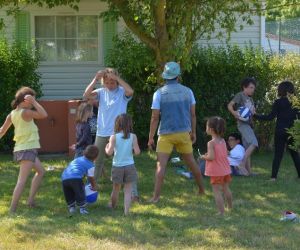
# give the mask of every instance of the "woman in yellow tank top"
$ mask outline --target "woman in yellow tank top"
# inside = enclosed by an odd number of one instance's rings
[[[12,103],[12,107],[13,109],[6,119],[0,130],[0,138],[4,136],[7,131],[12,124],[14,125],[14,139],[15,143],[14,152],[14,159],[20,163],[20,170],[18,180],[14,190],[10,210],[10,212],[15,212],[20,198],[25,186],[28,177],[33,167],[36,172],[32,181],[29,197],[27,202],[30,207],[34,207],[35,203],[34,199],[43,177],[45,171],[41,164],[37,154],[37,149],[40,148],[38,129],[33,120],[36,119],[42,119],[47,117],[47,113],[43,107],[35,100],[35,91],[28,87],[23,87],[18,90]]]

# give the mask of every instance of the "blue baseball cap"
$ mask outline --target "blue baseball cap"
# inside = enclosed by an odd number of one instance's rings
[[[174,62],[169,62],[165,64],[163,73],[162,74],[162,78],[165,79],[174,79],[181,74],[180,69],[180,65],[178,63]]]

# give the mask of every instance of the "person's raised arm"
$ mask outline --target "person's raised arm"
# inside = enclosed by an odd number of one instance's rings
[[[133,150],[135,155],[141,154],[140,153],[140,149],[138,143],[137,137],[134,133],[133,138]]]
[[[95,76],[90,83],[86,88],[84,92],[83,97],[87,99],[94,99],[97,94],[98,93],[94,92],[95,86],[97,84],[98,80],[99,80],[104,77],[105,71],[98,71]]]
[[[158,126],[160,114],[160,110],[154,109],[152,109],[152,112],[150,124],[150,128],[148,141],[148,145],[151,149],[154,144],[154,136]]]
[[[121,78],[115,74],[113,73],[109,73],[108,72],[107,77],[109,77],[115,80],[124,88],[126,98],[127,97],[131,97],[133,95],[134,91],[130,85]]]
[[[25,121],[29,121],[33,119],[43,119],[47,117],[48,115],[45,109],[38,103],[34,97],[35,96],[30,95],[26,95],[24,98],[24,101],[27,102],[31,103],[35,109],[36,110],[25,109],[22,113],[22,117]]]
[[[6,119],[3,125],[2,126],[1,128],[0,126],[0,139],[5,135],[7,131],[10,127],[12,124],[11,118],[11,114],[9,114],[6,118]]]

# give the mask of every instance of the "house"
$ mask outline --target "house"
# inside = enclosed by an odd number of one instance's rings
[[[66,6],[49,9],[35,6],[25,7],[15,20],[11,17],[6,17],[4,10],[0,11],[0,17],[5,17],[7,29],[4,31],[7,39],[11,41],[15,39],[31,41],[35,41],[36,46],[41,50],[41,62],[38,70],[41,74],[41,80],[44,100],[65,100],[81,97],[84,89],[97,71],[105,66],[104,58],[107,51],[110,47],[112,37],[124,27],[123,23],[105,22],[98,18],[99,13],[105,10],[105,3],[98,0],[87,0],[79,2],[79,13]],[[254,46],[261,45],[264,37],[264,17],[253,16],[254,25],[244,25],[244,30],[232,33],[230,43],[243,46],[250,41]],[[217,45],[222,45],[226,43],[217,39],[213,39],[209,41],[201,41],[201,43],[205,43]],[[237,23],[238,28],[241,23]]]
[[[98,70],[105,67],[105,55],[112,45],[112,37],[124,28],[124,22],[106,22],[98,18],[100,12],[106,9],[106,4],[98,0],[86,0],[80,2],[78,12],[66,6],[57,7],[50,9],[40,7],[32,5],[24,7],[19,15],[15,19],[11,16],[7,17],[4,10],[0,10],[0,17],[4,18],[6,26],[5,30],[0,33],[10,41],[15,39],[26,42],[33,42],[40,50],[41,61],[38,70],[41,75],[41,79],[44,105],[50,105],[48,110],[53,110],[45,125],[41,122],[42,126],[46,126],[45,130],[48,137],[47,141],[54,138],[50,131],[58,127],[54,134],[63,131],[58,128],[69,121],[62,122],[62,124],[58,125],[62,118],[57,119],[57,113],[63,110],[67,113],[66,117],[74,114],[74,105],[68,108],[65,103],[69,100],[81,98],[85,88]],[[261,45],[264,34],[264,17],[253,16],[254,25],[250,26],[245,25],[243,30],[231,35],[231,43],[243,46],[251,42],[253,46]],[[208,41],[199,41],[202,43],[218,45],[222,45],[226,42],[215,39]],[[69,138],[67,142],[61,147],[65,148],[75,140]],[[54,148],[53,151],[58,150],[55,146],[60,144],[53,140]],[[65,106],[62,108],[57,107],[58,103]],[[63,128],[65,132],[71,130]],[[240,23],[236,25],[239,27]]]

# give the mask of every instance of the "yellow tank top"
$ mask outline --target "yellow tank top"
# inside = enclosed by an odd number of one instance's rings
[[[22,111],[25,109],[16,109],[11,112],[11,119],[14,126],[14,137],[13,139],[15,142],[14,152],[22,150],[33,149],[41,148],[40,147],[38,129],[36,125],[32,119],[30,122],[25,121],[22,117]]]

